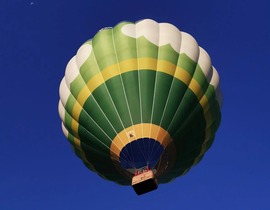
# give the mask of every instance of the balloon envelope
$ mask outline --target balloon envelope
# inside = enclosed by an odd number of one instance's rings
[[[200,47],[192,36],[180,30],[168,23],[158,23],[150,19],[146,19],[136,23],[122,22],[112,28],[106,28],[99,31],[93,38],[82,45],[75,56],[68,63],[64,77],[60,85],[59,113],[62,121],[62,128],[65,135],[73,147],[75,152],[88,168],[104,178],[123,185],[130,185],[132,178],[138,169],[146,166],[153,170],[159,183],[166,183],[179,176],[183,175],[193,166],[199,162],[212,144],[221,119],[221,109],[222,98],[219,86],[219,75],[212,65],[209,55]]]

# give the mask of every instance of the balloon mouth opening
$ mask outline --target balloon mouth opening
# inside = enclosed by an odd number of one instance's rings
[[[154,169],[158,163],[164,151],[164,149],[162,145],[157,141],[151,138],[140,138],[129,143],[124,147],[123,148],[120,153],[120,159],[119,157],[121,167],[126,170],[131,171],[136,171],[144,167],[148,167],[150,169]]]

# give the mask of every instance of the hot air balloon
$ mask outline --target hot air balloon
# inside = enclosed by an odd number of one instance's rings
[[[132,185],[138,195],[157,189],[158,183],[167,183],[185,174],[202,159],[205,153],[212,144],[221,120],[221,109],[222,97],[219,85],[219,77],[216,69],[212,66],[210,57],[205,50],[199,47],[195,39],[187,33],[181,31],[173,25],[168,23],[158,23],[150,19],[145,19],[135,23],[129,22],[122,22],[111,28],[105,28],[97,32],[93,38],[87,41],[78,49],[77,53],[67,64],[65,75],[60,84],[59,114],[62,121],[62,129],[77,155],[89,169],[103,178],[117,183],[121,185]]]

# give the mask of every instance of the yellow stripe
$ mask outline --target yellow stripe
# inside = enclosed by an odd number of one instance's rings
[[[184,84],[188,86],[190,82],[191,78],[192,80],[192,75],[188,74],[190,73],[188,72],[182,68],[177,66],[174,76],[176,78],[183,82]]]
[[[189,87],[196,96],[198,100],[199,102],[200,100],[204,94],[202,89],[199,83],[193,78],[192,79],[188,87]]]
[[[121,131],[113,140],[110,148],[111,158],[115,160],[119,160],[120,153],[123,148],[129,143],[135,140],[142,138],[150,138],[154,139],[160,143],[163,147],[165,149],[171,142],[172,144],[172,139],[170,135],[167,131],[160,127],[160,126],[148,123],[142,123],[144,124],[139,124],[132,126],[129,127]]]
[[[87,82],[87,86],[91,93],[98,87],[105,82],[103,77],[104,76],[102,75],[107,73],[105,72],[102,74],[100,73],[94,76]]]
[[[87,86],[84,87],[79,94],[77,100],[83,105],[91,93],[97,88],[105,82],[110,79],[123,73],[136,70],[142,70],[146,69],[165,73],[169,75],[173,76],[181,81],[187,85],[188,85],[192,77],[186,70],[167,61],[154,59],[155,58],[139,58],[137,59],[131,59],[123,61],[118,64],[114,64],[107,67],[98,74],[94,76],[87,82]],[[119,70],[120,67],[120,72]]]
[[[91,94],[91,92],[89,90],[88,86],[84,86],[82,90],[80,92],[77,98],[77,100],[83,107],[83,105],[87,99]]]
[[[165,73],[173,76],[176,70],[176,65],[175,65],[172,63],[167,61],[159,60],[158,59],[157,68],[156,67],[157,71]]]
[[[137,59],[138,65],[138,70],[145,69],[149,69],[153,70],[157,69],[157,64],[158,60],[153,58],[149,58],[145,57],[147,58],[139,58]]]
[[[81,112],[82,108],[80,104],[79,105],[78,101],[76,101],[73,107],[72,112],[72,118],[73,118],[77,121],[79,121],[79,116]]]
[[[78,129],[79,125],[78,122],[73,119],[72,118],[71,127],[73,132],[76,137],[79,138],[78,133]]]
[[[208,110],[209,108],[208,97],[207,99],[206,95],[202,95],[204,96],[200,99],[200,102],[199,102],[204,110]]]
[[[129,71],[138,69],[138,63],[136,58],[132,59],[125,60],[119,63],[119,66],[121,73],[125,73]]]

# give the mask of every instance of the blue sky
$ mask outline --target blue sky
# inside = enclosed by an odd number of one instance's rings
[[[270,82],[269,46],[270,42],[270,15],[266,0],[251,1],[229,0],[216,1],[212,0],[201,1],[197,0],[185,1],[150,1],[70,0],[66,1],[56,0],[12,0],[2,0],[0,4],[0,33],[1,95],[0,170],[0,209],[131,209],[174,209],[244,209],[249,210],[270,209],[269,199],[270,195],[270,166],[269,161],[270,139],[270,92],[269,88]],[[61,130],[61,122],[57,111],[59,97],[58,88],[64,73],[66,64],[82,43],[89,39],[100,29],[106,26],[113,26],[124,20],[135,21],[149,17],[159,22],[168,22],[174,24],[181,30],[192,34],[201,46],[210,54],[213,64],[220,74],[223,97],[222,120],[220,128],[217,133],[215,142],[202,161],[187,174],[166,185],[160,185],[157,191],[138,197],[130,187],[123,187],[102,179],[87,169],[73,153]]]

